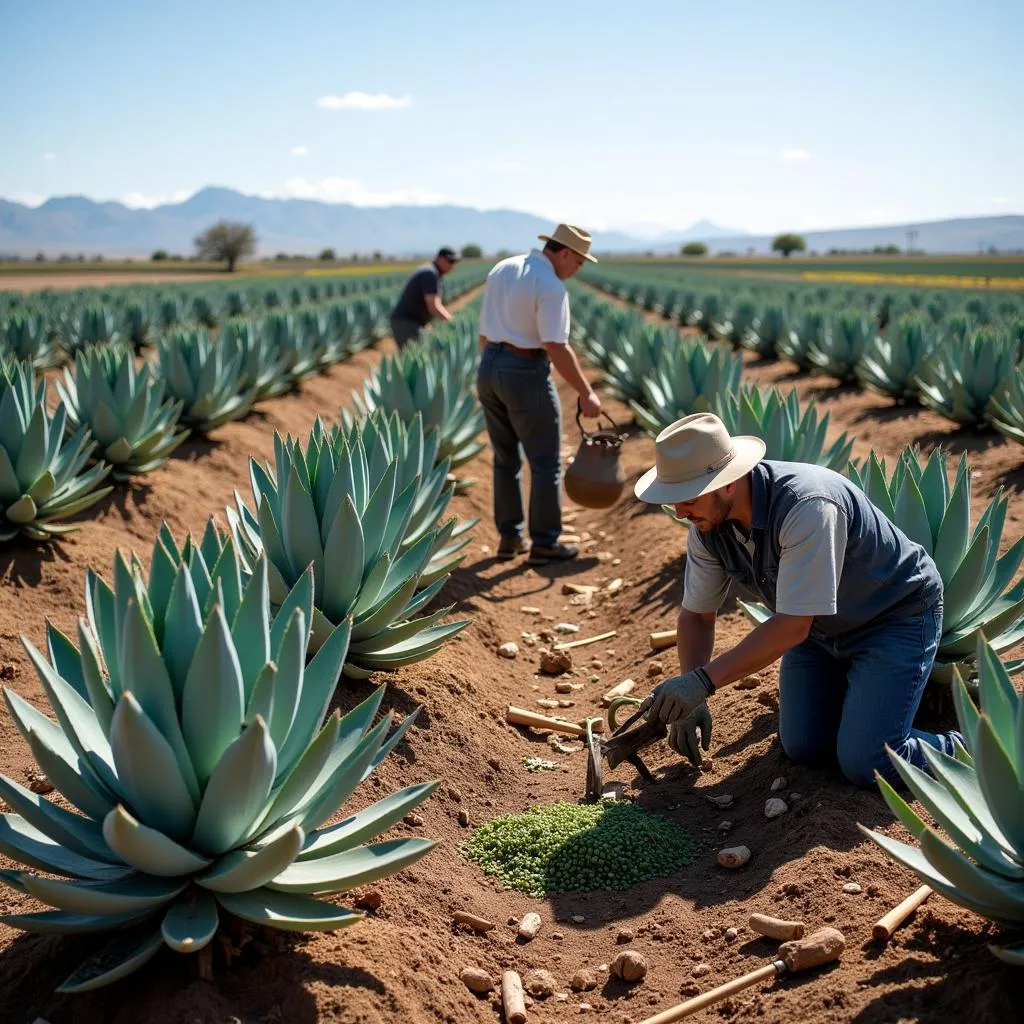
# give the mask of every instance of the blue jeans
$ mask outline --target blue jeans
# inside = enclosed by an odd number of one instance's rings
[[[836,640],[808,639],[785,654],[781,661],[779,734],[784,752],[794,761],[807,763],[836,759],[846,777],[857,786],[874,787],[876,768],[891,784],[903,786],[885,751],[886,745],[918,768],[929,771],[921,749],[924,742],[948,754],[953,754],[952,737],[913,730],[912,723],[933,665],[942,630],[942,601],[922,613],[894,620],[873,629]]]
[[[561,457],[561,408],[551,375],[550,363],[546,355],[529,357],[489,343],[482,353],[477,376],[477,390],[493,452],[494,516],[497,529],[503,538],[520,538],[523,532],[524,514],[520,482],[522,465],[521,449],[530,465],[529,532],[533,544],[542,547],[556,544],[561,533]]]
[[[400,352],[408,343],[421,340],[424,329],[420,324],[410,320],[392,317],[390,323],[392,335]]]

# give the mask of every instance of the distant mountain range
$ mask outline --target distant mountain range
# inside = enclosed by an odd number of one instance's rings
[[[241,220],[254,226],[260,254],[314,254],[330,246],[341,256],[378,250],[397,257],[432,253],[441,245],[479,244],[490,255],[502,249],[521,251],[554,224],[534,215],[512,210],[479,210],[455,205],[367,207],[302,199],[268,199],[210,186],[186,200],[149,209],[131,209],[118,202],[97,202],[83,196],[52,197],[36,208],[0,198],[0,255],[31,256],[40,251],[52,258],[62,253],[147,257],[157,248],[186,255],[194,251],[194,236],[219,219]],[[881,245],[906,246],[908,228],[915,229],[914,248],[935,253],[971,253],[992,247],[1002,251],[1024,251],[1024,216],[1008,216],[958,219],[919,224],[804,232],[809,249],[824,252],[831,248],[866,249]],[[769,252],[772,236],[756,236],[701,220],[686,230],[665,232],[650,225],[633,225],[630,231],[594,232],[595,250],[609,253],[672,253],[685,241],[704,240],[713,251]]]

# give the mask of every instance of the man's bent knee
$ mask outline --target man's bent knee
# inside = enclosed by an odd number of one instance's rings
[[[820,740],[813,736],[780,732],[780,740],[783,751],[788,758],[795,763],[802,764],[816,764],[829,759],[832,754],[832,750],[822,744]]]
[[[847,749],[842,746],[837,751],[840,768],[847,780],[861,788],[874,788],[876,784],[875,770],[886,774],[885,769],[891,765],[883,747],[862,747],[855,749]]]

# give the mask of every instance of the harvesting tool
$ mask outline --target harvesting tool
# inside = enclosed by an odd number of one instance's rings
[[[585,798],[588,802],[600,799],[603,791],[603,769],[605,762],[611,770],[627,760],[645,781],[653,781],[653,776],[639,755],[639,751],[667,735],[667,727],[658,721],[650,722],[644,718],[653,698],[649,696],[642,701],[632,697],[621,697],[612,701],[608,710],[608,723],[613,732],[605,741],[595,734],[594,723],[600,723],[600,719],[588,718],[585,723],[585,735],[588,751],[588,757]],[[638,708],[622,725],[617,725],[616,717],[618,709],[627,705]]]

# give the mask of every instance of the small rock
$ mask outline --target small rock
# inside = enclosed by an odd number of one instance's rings
[[[751,854],[749,848],[745,846],[739,846],[731,848],[726,848],[718,852],[717,859],[719,865],[729,869],[736,869],[741,867],[749,861]]]
[[[734,685],[734,689],[745,690],[755,689],[761,685],[762,680],[756,673],[737,681]]]
[[[447,792],[448,798],[457,803],[462,801],[462,795],[460,790],[453,786],[449,786]]]
[[[719,831],[725,833],[729,832],[733,826],[733,822],[730,820],[724,820],[719,823],[718,828]]]
[[[776,797],[768,799],[765,804],[764,813],[766,818],[772,819],[780,816],[788,811],[788,806],[784,800]]]
[[[618,944],[627,944],[634,940],[634,933],[632,929],[626,928],[622,928],[617,931],[615,942]]]
[[[635,687],[635,681],[627,678],[614,686],[610,689],[602,696],[601,700],[602,706],[607,706],[614,700],[619,697],[628,695]]]
[[[659,661],[652,661],[648,664],[646,672],[649,677],[655,677],[664,674],[664,665]]]
[[[557,704],[559,708],[570,708],[575,706],[575,702],[571,700],[562,698],[563,699],[558,699]]]
[[[529,912],[523,916],[518,928],[518,936],[526,940],[532,940],[538,932],[542,924],[542,920],[539,914],[535,912]]]
[[[609,964],[603,963],[597,966],[596,970],[600,973],[608,973],[609,969]]]
[[[772,783],[770,789],[771,792],[778,792],[786,787],[789,781],[784,777],[779,776]]]
[[[728,794],[710,795],[705,798],[720,809],[727,809],[733,806],[734,800],[733,796]]]
[[[573,692],[574,686],[568,681],[564,681],[560,680],[555,683],[555,689],[556,693],[569,693]]]
[[[542,649],[540,653],[540,672],[548,674],[557,675],[571,670],[573,666],[571,653],[567,650],[557,651]]]
[[[794,791],[789,794],[789,798],[791,802],[796,802],[802,799],[802,794]]]
[[[550,698],[541,698],[536,700],[536,704],[541,707],[547,709],[557,709],[561,703],[558,700]]]
[[[29,789],[34,793],[42,796],[54,791],[55,787],[49,780],[45,774],[35,769],[28,769],[25,774],[29,784]]]
[[[555,1001],[561,1003],[568,1002],[569,998],[569,994],[564,992],[555,994]]]
[[[550,936],[552,940],[557,941],[562,941],[564,938],[564,933],[560,932],[552,932]]]
[[[700,977],[711,973],[712,967],[706,963],[699,963],[693,967],[691,974],[695,977]]]
[[[488,758],[487,763],[494,771],[500,771],[502,766],[500,761],[496,757]]]
[[[538,615],[541,613],[541,609],[537,607],[533,606],[522,606],[520,610],[523,614]]]
[[[852,895],[860,894],[862,892],[862,888],[857,882],[850,882],[843,885],[843,892]]]
[[[423,826],[424,822],[423,818],[419,814],[412,812],[403,817],[403,822],[408,825],[415,827],[419,827]]]
[[[608,551],[597,551],[596,557],[599,563],[607,563],[612,561],[613,557],[613,553]]]
[[[572,623],[563,622],[555,625],[554,630],[559,633],[566,634],[578,633],[580,630],[580,626]]]
[[[695,981],[687,981],[682,983],[679,990],[679,994],[684,997],[689,998],[699,995],[702,991],[701,986]]]
[[[584,923],[586,919],[584,915],[572,915],[571,919],[573,923],[580,924]]]
[[[563,582],[561,590],[562,595],[572,595],[576,596],[587,595],[591,595],[599,589],[597,586],[570,582]]]
[[[726,942],[730,943],[735,942],[738,936],[738,929],[734,927],[731,927],[726,929],[724,936]]]
[[[720,930],[716,928],[708,928],[703,931],[702,938],[705,942],[712,941],[720,936]]]
[[[626,950],[614,958],[610,965],[610,970],[612,975],[626,982],[633,982],[641,980],[646,975],[648,967],[646,960],[642,954],[633,950]]]
[[[610,564],[614,567],[621,565],[623,559],[616,557],[611,560]]]
[[[591,1004],[585,1002],[581,1002],[578,1006],[579,1013],[587,1013],[592,1009]]]
[[[540,999],[546,998],[554,994],[556,986],[556,981],[552,974],[544,969],[532,969],[524,975],[523,982],[524,988],[530,995]]]
[[[469,990],[477,994],[484,995],[491,991],[494,986],[491,976],[486,972],[478,968],[466,967],[460,973],[460,978]]]
[[[383,895],[377,890],[368,890],[357,898],[355,902],[358,907],[374,911],[380,908],[383,903]]]
[[[610,593],[614,593],[621,589],[624,584],[623,578],[617,577],[607,584],[606,591]]]
[[[600,676],[596,673],[591,673],[588,678],[589,683],[596,683],[600,682]]]
[[[603,662],[597,658],[593,658],[589,663],[589,667],[593,669],[601,669],[603,666]]]
[[[470,817],[468,812],[465,808],[461,808],[459,811],[457,816],[458,824],[463,827],[468,827],[470,823]]]
[[[575,992],[588,991],[596,989],[599,983],[595,972],[588,968],[582,968],[576,972],[571,981],[571,987]]]
[[[499,656],[510,659],[515,659],[519,651],[518,645],[514,642],[510,641],[509,642],[502,644],[498,649]]]

